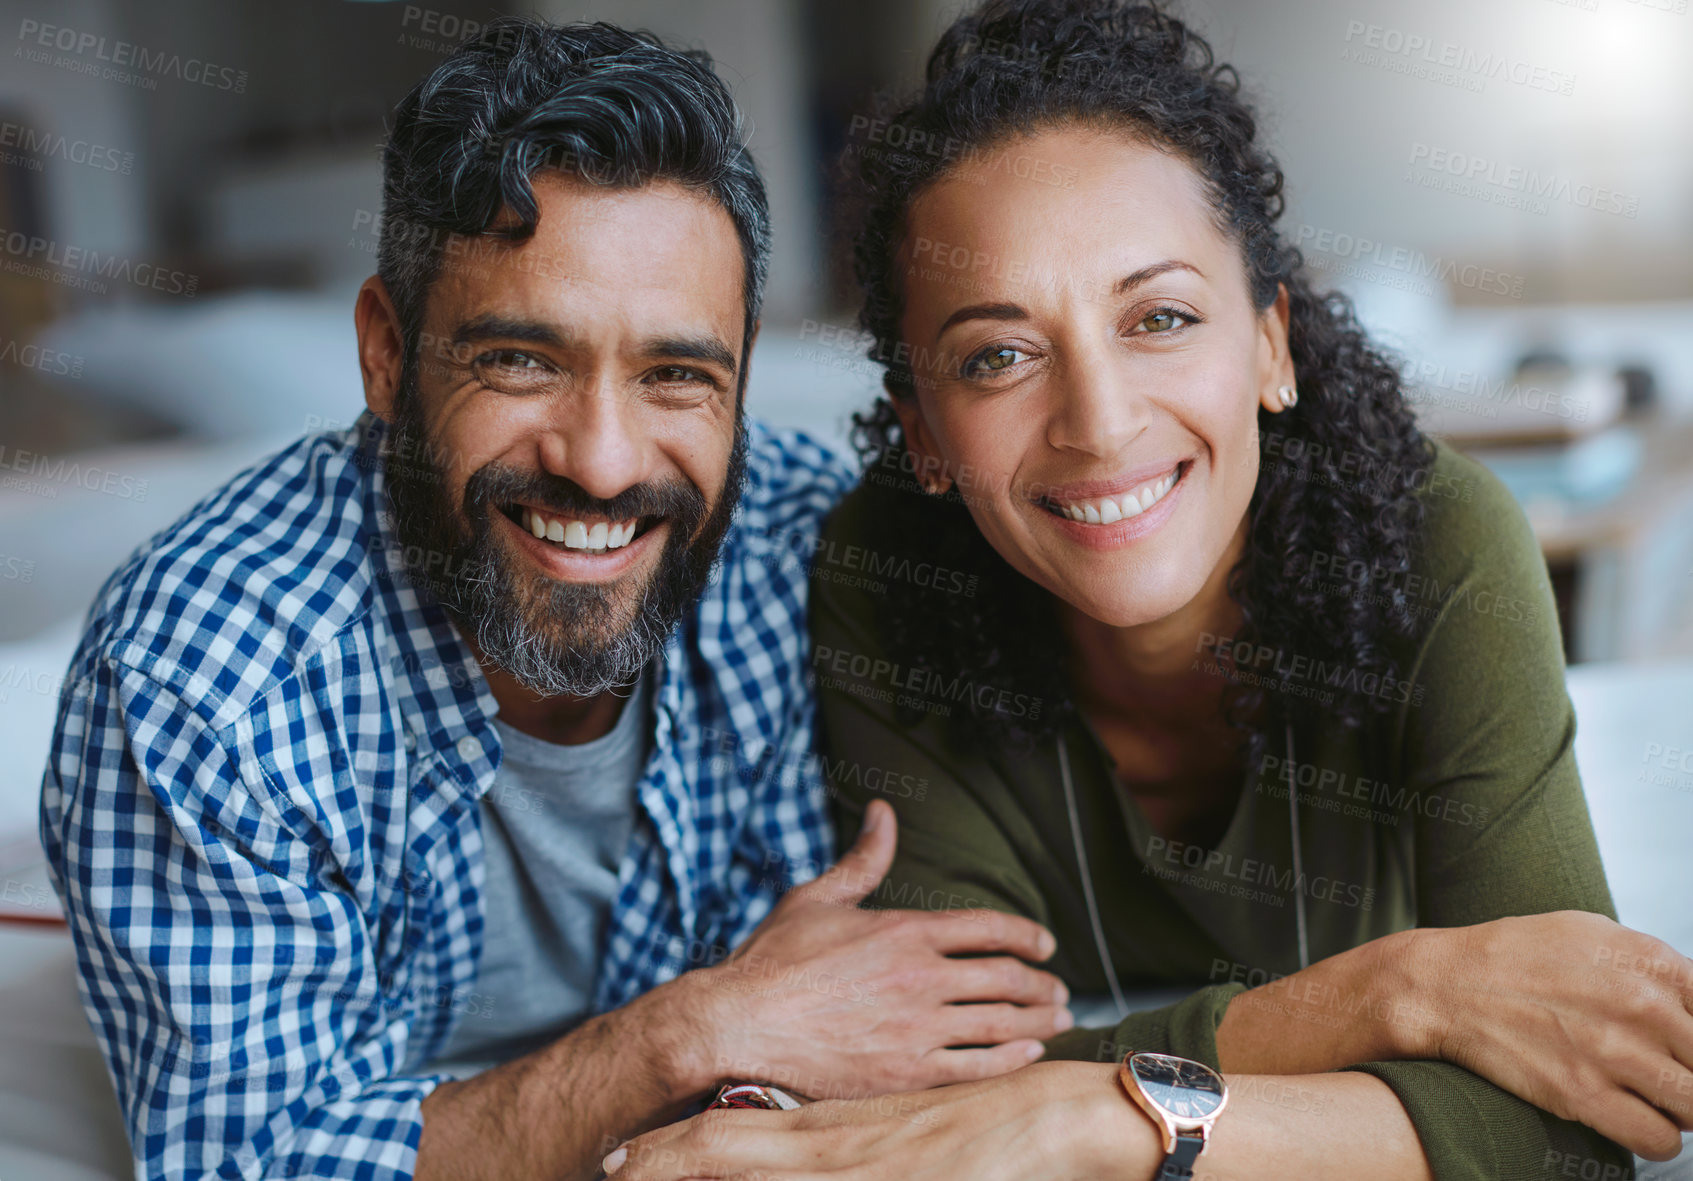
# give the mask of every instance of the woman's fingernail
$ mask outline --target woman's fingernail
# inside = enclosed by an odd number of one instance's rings
[[[1031,1042],[1027,1048],[1026,1055],[1031,1062],[1041,1057],[1045,1051],[1045,1047],[1040,1042]]]
[[[1059,1032],[1066,1031],[1074,1026],[1075,1020],[1071,1011],[1066,1008],[1059,1008],[1055,1014],[1054,1025],[1055,1030]]]
[[[627,1157],[627,1146],[620,1146],[605,1157],[602,1163],[602,1171],[608,1175],[616,1171],[625,1161]]]

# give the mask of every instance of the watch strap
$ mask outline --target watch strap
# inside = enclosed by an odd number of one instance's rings
[[[1205,1147],[1205,1136],[1197,1134],[1179,1134],[1176,1138],[1176,1146],[1165,1158],[1153,1181],[1192,1181],[1194,1162]]]

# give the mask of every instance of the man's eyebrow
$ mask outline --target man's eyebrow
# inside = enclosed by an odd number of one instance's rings
[[[453,331],[453,343],[469,343],[497,339],[544,345],[560,348],[567,347],[568,341],[555,327],[538,321],[525,320],[493,314],[484,314],[462,323]]]
[[[577,342],[550,324],[486,313],[463,323],[453,333],[453,343],[471,343],[490,340],[505,340],[568,349]],[[641,342],[638,355],[651,360],[692,360],[720,365],[733,377],[738,371],[737,355],[725,344],[714,336],[702,335],[687,337],[657,337]]]
[[[731,378],[737,374],[738,367],[736,355],[728,346],[714,336],[703,335],[691,337],[674,337],[656,338],[643,342],[639,355],[651,360],[693,360],[717,365],[726,370]]]
[[[1027,311],[1019,305],[1007,301],[968,305],[952,312],[942,324],[937,335],[942,334],[956,323],[978,319],[1001,321],[1011,321],[1027,318]],[[1112,289],[1114,295],[1121,295],[1159,275],[1176,270],[1185,270],[1204,278],[1203,272],[1191,264],[1179,260],[1169,259],[1140,268],[1119,279]]]
[[[969,305],[955,310],[942,324],[937,335],[942,334],[955,323],[978,319],[1005,321],[1024,319],[1028,313],[1019,305],[1007,302],[998,302]]]

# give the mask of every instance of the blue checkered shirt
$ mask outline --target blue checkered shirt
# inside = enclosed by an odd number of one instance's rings
[[[445,1076],[423,1073],[474,996],[483,932],[483,850],[478,803],[500,765],[495,702],[468,647],[406,566],[391,524],[379,451],[385,430],[369,415],[348,432],[309,436],[224,485],[126,563],[101,592],[66,680],[41,800],[41,833],[76,943],[84,1004],[109,1061],[140,1177],[411,1177],[424,1099]],[[809,438],[749,423],[748,482],[713,580],[670,637],[655,700],[655,735],[603,948],[595,1004],[602,1012],[726,951],[751,932],[786,885],[811,877],[834,850],[813,745],[814,701],[806,680],[806,558],[823,516],[851,483],[845,464]]]

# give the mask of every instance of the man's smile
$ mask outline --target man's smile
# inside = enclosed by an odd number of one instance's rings
[[[669,519],[658,515],[614,520],[603,516],[554,514],[525,505],[502,506],[499,514],[513,538],[515,547],[541,567],[547,578],[573,582],[602,582],[617,578],[638,564],[651,549],[662,549],[669,531]]]
[[[660,516],[633,517],[616,519],[596,514],[580,514],[562,513],[520,503],[500,507],[502,513],[540,540],[560,545],[567,549],[599,554],[626,546],[637,536],[662,521]]]

